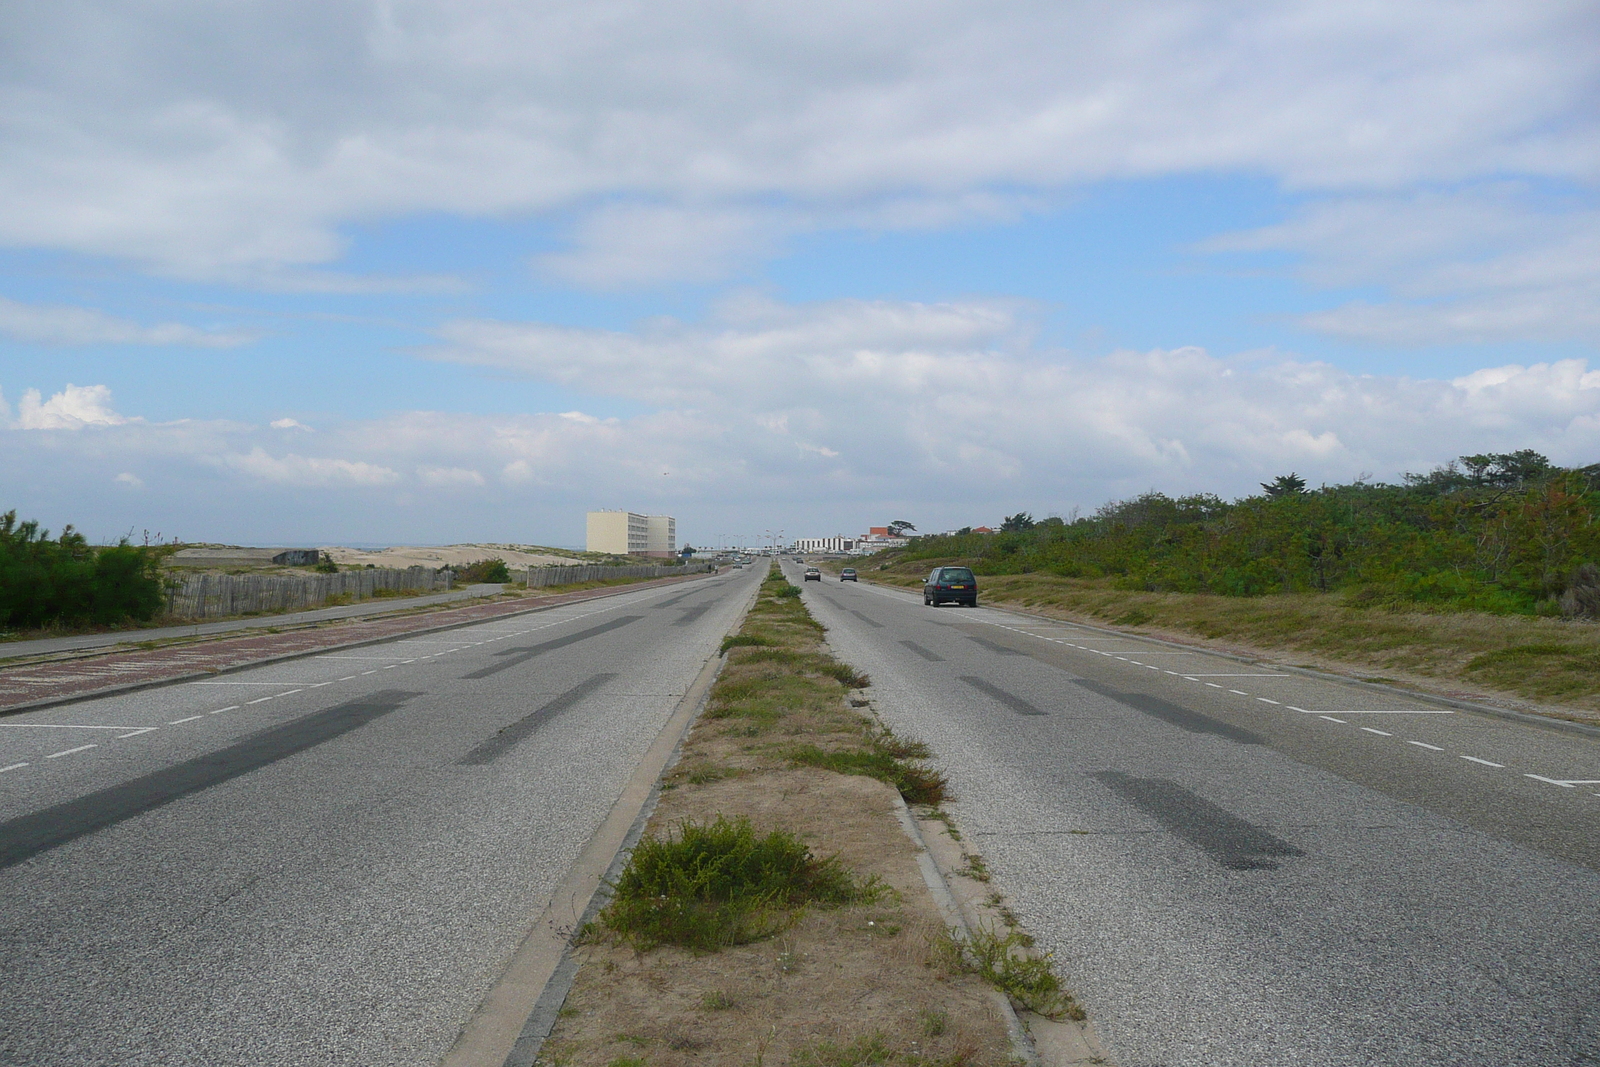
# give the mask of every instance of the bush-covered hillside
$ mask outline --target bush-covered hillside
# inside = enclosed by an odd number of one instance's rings
[[[54,540],[35,522],[17,523],[15,510],[0,516],[0,628],[35,628],[51,626],[109,625],[129,620],[148,620],[161,610],[163,601],[156,550],[135,546],[124,541],[115,546],[97,548],[89,545],[84,537],[69,526]]]
[[[965,559],[981,574],[1053,573],[1069,577],[1112,577],[1121,588],[1246,596],[1303,591],[1351,590],[1359,600],[1506,613],[1600,615],[1600,465],[1561,469],[1531,449],[1514,453],[1467,456],[1429,473],[1406,475],[1400,485],[1362,482],[1309,489],[1292,473],[1263,486],[1263,494],[1229,502],[1209,493],[1175,498],[1154,492],[1107,504],[1091,518],[1034,520],[1026,513],[1009,517],[999,533],[923,537],[897,553],[899,560]]]

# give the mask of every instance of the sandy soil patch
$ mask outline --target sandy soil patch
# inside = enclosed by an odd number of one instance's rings
[[[745,814],[760,830],[785,829],[800,834],[818,854],[837,855],[857,875],[878,875],[894,892],[876,904],[807,910],[797,924],[775,938],[699,956],[670,946],[642,954],[612,944],[587,945],[579,949],[583,967],[540,1062],[602,1067],[631,1056],[654,1066],[784,1064],[830,1043],[839,1048],[878,1036],[900,1057],[921,1057],[932,1063],[1004,1064],[1010,1061],[1011,1046],[992,993],[974,977],[950,971],[940,945],[945,929],[918,870],[915,846],[898,828],[892,787],[867,778],[802,768],[667,792],[651,824],[656,833],[688,819],[705,822],[720,814]]]

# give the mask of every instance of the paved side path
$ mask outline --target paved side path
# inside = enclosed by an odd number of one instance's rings
[[[415,597],[373,599],[354,604],[297,612],[148,629],[129,630],[0,643],[0,659],[127,645],[156,640],[207,635],[267,627],[285,627],[393,612],[411,608],[498,595],[504,587],[498,584],[475,584],[452,591]]]
[[[456,609],[351,623],[331,628],[310,628],[279,634],[262,633],[153,650],[115,651],[90,659],[0,669],[0,715],[107,693],[136,689],[324,650],[376,642],[402,635],[445,629],[574,602],[689,581],[710,575],[693,575],[635,583],[626,586],[482,603]],[[253,626],[276,625],[257,620]]]

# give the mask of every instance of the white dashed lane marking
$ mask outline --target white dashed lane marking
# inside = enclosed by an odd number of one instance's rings
[[[23,762],[13,763],[0,769],[0,773],[5,773],[11,771],[16,770],[30,766],[31,764],[25,761]]]
[[[1135,655],[1145,657],[1163,655],[1197,655],[1199,653],[1116,649],[1104,650],[998,623],[989,624],[1038,639],[1154,670],[1213,688],[1221,689],[1226,687],[1202,679],[1255,677],[1262,678],[1287,678],[1293,676],[1280,673],[1235,673],[1185,672],[1163,669],[1128,657]],[[1306,709],[1264,697],[1254,697],[1259,702],[1288,709],[1302,714],[1315,715],[1320,719],[1342,725],[1349,725],[1347,720],[1336,717],[1342,715],[1455,715],[1452,709],[1414,707],[1402,709],[1334,709],[1330,710]],[[1600,780],[1556,779],[1534,774],[1523,774],[1524,777],[1567,789],[1600,784]],[[1476,756],[1458,754],[1461,759],[1494,769],[1504,769],[1506,765]],[[1406,744],[1436,752],[1445,752],[1445,748],[1422,741],[1401,739]],[[1387,738],[1394,736],[1391,732],[1361,725],[1360,731]],[[1230,688],[1229,693],[1246,697],[1252,695],[1244,691]],[[1599,791],[1592,796],[1600,797]]]
[[[178,725],[198,720],[204,717],[203,715],[195,715],[169,722],[167,725]]]
[[[55,759],[85,751],[98,747],[98,744],[87,744],[47,755],[45,758],[50,759]]]

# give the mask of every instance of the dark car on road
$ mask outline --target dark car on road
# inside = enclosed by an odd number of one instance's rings
[[[858,581],[857,571],[853,568],[843,568],[840,573],[840,581]]]
[[[947,601],[977,607],[977,584],[973,572],[967,567],[947,567],[935,568],[924,583],[924,605],[937,606]]]
[[[810,567],[805,570],[803,577],[803,581],[822,581],[820,570],[815,567]]]

